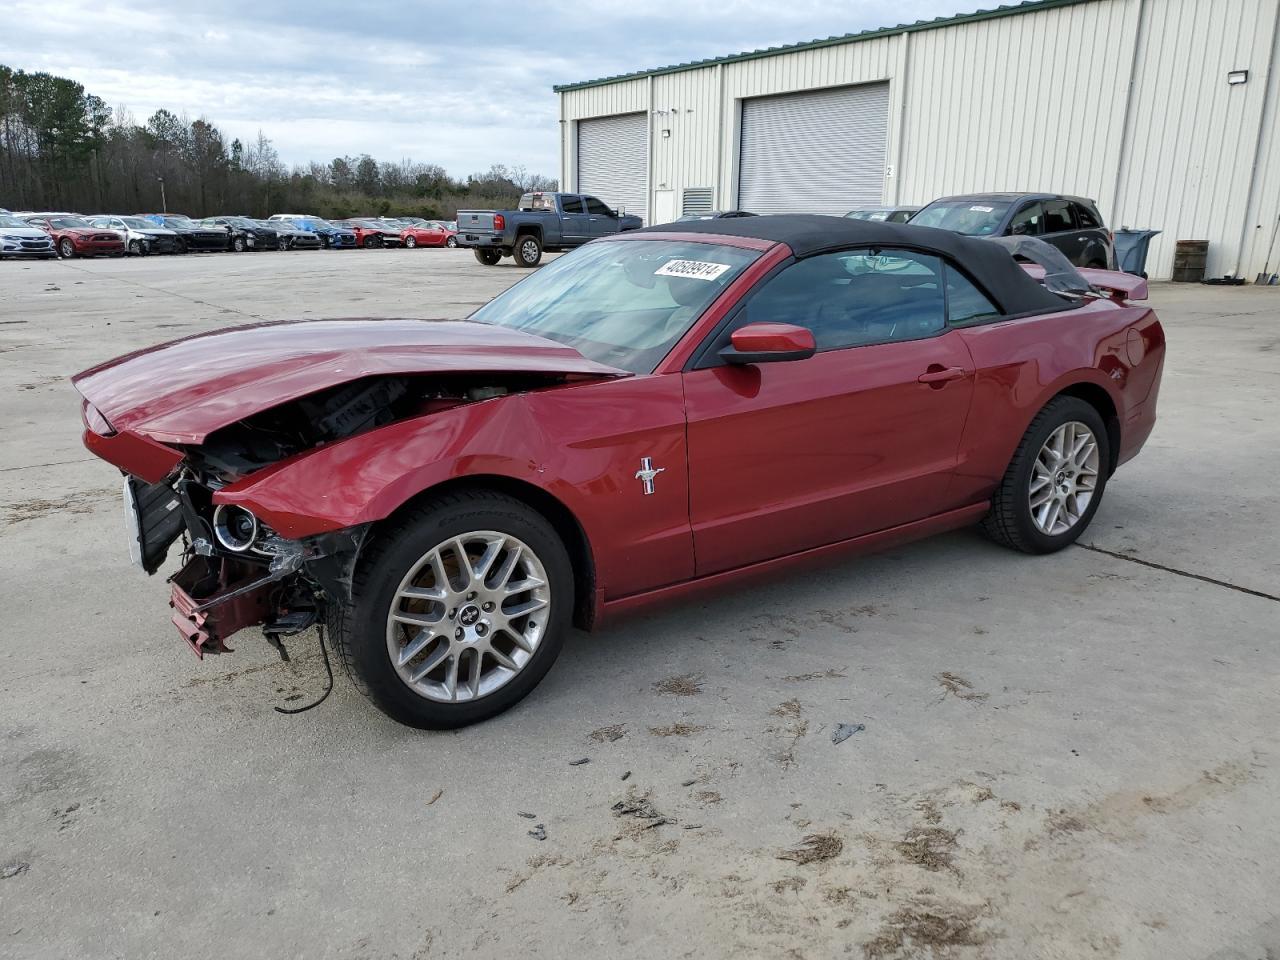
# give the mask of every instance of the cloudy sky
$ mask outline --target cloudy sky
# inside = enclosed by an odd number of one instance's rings
[[[115,107],[127,107],[140,122],[160,107],[210,119],[230,135],[251,140],[261,128],[288,164],[366,153],[385,160],[411,159],[440,164],[459,177],[499,162],[557,176],[557,114],[552,85],[995,6],[968,0],[551,0],[533,4],[437,2],[352,3],[327,0],[215,0],[198,4],[182,0],[0,0],[0,62],[18,69],[47,71],[73,78]]]

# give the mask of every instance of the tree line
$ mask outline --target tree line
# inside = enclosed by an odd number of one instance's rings
[[[556,190],[556,180],[499,164],[464,179],[453,178],[439,165],[412,161],[386,162],[364,155],[286,168],[265,133],[248,143],[228,138],[205,117],[193,120],[161,108],[141,124],[124,108],[115,110],[72,80],[41,72],[30,73],[0,65],[0,206],[15,210],[64,210],[88,213],[161,212],[162,201],[167,210],[199,217],[229,213],[263,217],[279,212],[313,213],[323,217],[374,216],[418,216],[430,219],[453,219],[459,208],[509,207],[524,190]]]

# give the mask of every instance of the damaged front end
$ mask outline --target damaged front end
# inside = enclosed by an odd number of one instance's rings
[[[212,492],[186,468],[173,479],[150,484],[130,475],[125,479],[125,502],[132,558],[149,573],[155,573],[164,562],[173,543],[182,539],[183,567],[170,578],[172,623],[197,657],[232,651],[226,641],[238,631],[257,625],[283,655],[281,638],[307,629],[325,617],[325,604],[331,600],[346,601],[350,596],[351,571],[368,530],[367,525],[296,540],[279,537],[243,507],[212,504]]]
[[[181,543],[183,567],[170,578],[172,622],[197,657],[231,651],[226,641],[239,631],[258,624],[284,657],[281,638],[324,622],[328,603],[350,603],[354,567],[372,524],[365,523],[307,536],[285,536],[221,492],[272,468],[379,427],[517,393],[576,382],[578,374],[503,373],[478,375],[376,376],[338,385],[259,411],[214,430],[197,443],[162,444],[144,435],[116,432],[90,402],[85,402],[86,445],[125,472],[124,494],[131,559],[151,575],[162,569],[175,543]],[[324,503],[336,478],[316,476],[314,490],[317,505]]]

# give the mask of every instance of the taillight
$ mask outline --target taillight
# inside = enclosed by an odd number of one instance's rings
[[[82,416],[87,429],[97,435],[104,437],[113,436],[116,432],[107,420],[92,404],[85,402],[82,409]]]
[[[503,215],[499,214],[495,214],[493,218],[493,226],[495,230],[505,230],[505,219]]]

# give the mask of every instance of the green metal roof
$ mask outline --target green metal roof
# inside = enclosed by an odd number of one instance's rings
[[[844,44],[897,34],[923,31],[1090,2],[1095,0],[1023,0],[1023,2],[1007,4],[988,10],[979,10],[971,13],[918,21],[914,23],[866,30],[859,32],[706,59],[579,82],[553,86],[553,91],[559,93],[647,77],[687,71],[720,64],[740,62],[794,52]]]

